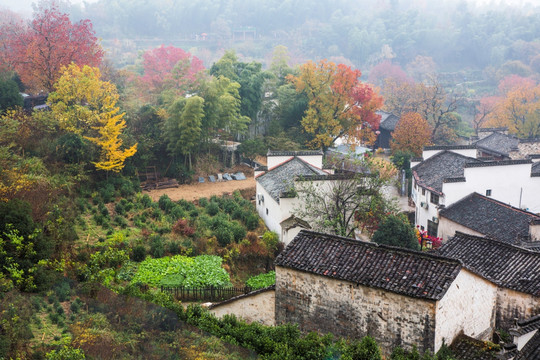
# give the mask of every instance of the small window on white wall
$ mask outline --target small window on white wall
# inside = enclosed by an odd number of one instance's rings
[[[269,208],[266,208],[266,212],[267,216],[269,212],[268,209]]]
[[[492,196],[492,190],[491,189],[487,189],[486,192],[486,196]]]

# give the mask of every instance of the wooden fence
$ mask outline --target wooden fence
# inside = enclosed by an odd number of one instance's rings
[[[170,293],[177,299],[183,301],[211,301],[213,302],[227,300],[233,297],[249,293],[254,289],[247,287],[216,287],[212,286],[208,287],[187,287],[181,286],[175,287],[161,286],[161,291]]]

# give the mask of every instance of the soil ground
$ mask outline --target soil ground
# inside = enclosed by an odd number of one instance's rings
[[[250,177],[245,180],[235,180],[223,182],[210,183],[210,182],[190,184],[188,185],[181,185],[177,188],[161,189],[157,190],[143,191],[143,193],[147,193],[154,201],[158,201],[161,196],[165,194],[168,195],[171,200],[176,201],[183,199],[189,201],[193,201],[203,197],[210,197],[214,195],[220,196],[224,194],[229,194],[237,190],[252,189],[254,190],[256,185],[254,177]]]
[[[241,190],[243,194],[244,192],[249,193],[248,189],[255,193],[256,183],[253,174],[253,169],[247,166],[241,165],[237,165],[232,169],[228,169],[230,173],[241,171],[245,174],[247,180],[237,180],[218,182],[212,183],[208,181],[208,176],[205,177],[205,182],[201,183],[195,182],[191,184],[180,185],[178,188],[160,189],[156,190],[142,191],[151,197],[153,201],[158,201],[161,196],[167,194],[171,200],[176,201],[183,199],[189,201],[193,201],[203,197],[209,198],[213,195],[219,196],[232,193],[236,190]]]

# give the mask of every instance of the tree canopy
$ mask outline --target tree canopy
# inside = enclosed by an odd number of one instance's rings
[[[361,71],[352,69],[348,66],[322,60],[318,64],[310,61],[300,67],[300,72],[298,76],[289,76],[290,81],[295,84],[297,92],[304,92],[308,99],[308,106],[302,121],[302,126],[305,132],[312,135],[312,139],[309,144],[313,148],[329,148],[338,137],[347,136],[351,142],[369,142],[374,140],[373,132],[379,128],[380,116],[374,112],[382,106],[382,99],[370,86],[360,82]]]
[[[90,20],[83,20],[76,23],[71,22],[68,14],[61,12],[56,2],[45,3],[41,2],[37,9],[31,22],[27,24],[19,22],[12,22],[2,25],[0,31],[6,35],[3,45],[1,60],[16,71],[25,85],[36,92],[43,91],[52,91],[55,83],[60,76],[61,67],[71,64],[98,66],[101,62],[104,52],[99,44]]]

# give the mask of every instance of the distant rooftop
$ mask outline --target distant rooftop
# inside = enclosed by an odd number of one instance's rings
[[[294,157],[270,169],[266,172],[260,175],[256,176],[256,181],[260,183],[263,188],[270,194],[273,199],[279,202],[280,195],[288,192],[294,187],[294,180],[296,176],[322,175],[320,176],[328,175],[328,173],[308,163],[297,157]]]
[[[291,151],[280,151],[268,150],[267,155],[268,156],[310,156],[321,155],[322,157],[323,153],[322,150],[311,150]]]
[[[416,165],[412,168],[415,179],[418,185],[441,194],[442,192],[442,185],[445,179],[450,178],[459,178],[464,176],[464,168],[467,163],[481,163],[481,161],[474,158],[469,157],[450,151],[441,151],[441,152]]]

